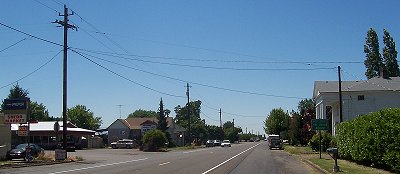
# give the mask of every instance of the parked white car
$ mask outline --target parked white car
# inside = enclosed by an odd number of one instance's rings
[[[113,149],[120,148],[134,148],[136,142],[133,140],[127,139],[124,139],[120,140],[116,141],[118,142],[113,142],[112,141],[111,146]]]
[[[231,145],[230,140],[223,140],[222,144],[221,142],[221,147],[231,147]]]

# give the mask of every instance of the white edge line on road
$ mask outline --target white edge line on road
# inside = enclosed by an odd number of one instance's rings
[[[82,168],[69,170],[57,172],[51,173],[48,174],[56,174],[65,173],[78,171],[91,169],[96,168],[109,166],[122,164],[127,163],[135,162],[140,161],[146,160],[149,158],[145,158],[141,159],[138,159],[126,161],[114,163],[106,164],[95,166]]]
[[[162,166],[170,163],[171,162],[167,162],[159,164],[159,166]]]
[[[261,144],[260,142],[259,144],[257,144],[247,149],[232,157],[225,161],[210,169],[202,173],[202,174],[206,174],[219,167],[233,159],[237,157],[238,156],[239,156],[244,153],[253,148]]]

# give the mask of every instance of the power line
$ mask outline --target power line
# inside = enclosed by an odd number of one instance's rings
[[[1,50],[0,51],[1,52],[2,52],[20,43],[23,41],[27,40],[29,38],[24,38],[18,41],[19,42],[14,43],[11,45]]]
[[[75,50],[71,49],[71,51],[72,51],[89,61],[94,64],[111,73],[119,77],[137,85],[147,89],[151,91],[159,93],[165,95],[173,97],[184,98],[186,97],[184,96],[182,96],[171,94],[157,90],[139,83],[128,78],[115,72],[108,68],[94,61],[86,56]]]
[[[130,69],[138,71],[152,75],[162,77],[168,79],[177,81],[184,82],[184,83],[189,82],[189,83],[205,87],[212,88],[220,90],[233,92],[247,94],[262,96],[271,97],[282,98],[301,99],[305,99],[305,97],[284,96],[280,95],[276,95],[260,93],[245,91],[220,87],[215,86],[211,85],[204,84],[191,81],[184,80],[168,76],[155,73],[147,71],[132,67],[122,64],[118,63],[105,59],[85,53],[80,53],[94,58],[107,62],[120,66]],[[72,50],[76,51],[77,50],[71,49]]]
[[[49,9],[56,12],[56,13],[60,13],[60,12],[53,8],[52,8],[49,6],[43,3],[38,0],[33,0],[36,2]]]
[[[106,35],[101,35],[104,37],[110,42],[126,53],[128,53],[128,51],[119,44],[110,38]],[[96,27],[92,24],[86,20],[84,18],[74,11],[73,11],[80,19],[86,23],[96,31],[99,33],[104,33],[102,32]]]
[[[209,69],[224,70],[248,71],[305,71],[324,70],[330,70],[336,68],[334,67],[312,68],[242,68],[226,67],[206,66],[197,65],[183,64],[165,62],[153,61],[136,58],[124,57],[124,56],[108,54],[96,52],[92,52],[87,50],[76,48],[74,48],[84,51],[102,55],[107,56],[118,58],[143,62],[149,63],[166,65],[177,66],[193,68]]]
[[[30,76],[38,71],[48,64],[57,56],[63,51],[61,49],[59,52],[46,62],[42,65],[33,71],[15,81],[1,87],[0,88],[1,89],[2,89],[13,84],[18,82]]]
[[[101,51],[89,50],[85,49],[75,48],[82,51],[89,52],[97,54],[128,59],[128,58],[123,56],[133,57],[137,57],[153,59],[168,60],[190,61],[201,62],[213,62],[234,63],[244,63],[265,64],[303,64],[307,65],[316,64],[351,64],[362,63],[364,62],[350,61],[262,61],[240,60],[231,60],[209,59],[204,59],[182,58],[173,57],[153,56],[146,55],[128,54],[120,54],[112,53]],[[136,60],[144,60],[142,59],[133,59]]]
[[[5,27],[20,33],[36,39],[49,43],[53,44],[54,45],[60,46],[62,47],[63,45],[52,41],[41,38],[28,33],[22,31],[17,29],[5,24],[0,22],[0,26],[1,25]]]

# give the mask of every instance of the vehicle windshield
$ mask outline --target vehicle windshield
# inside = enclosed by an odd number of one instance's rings
[[[27,144],[19,144],[19,145],[14,148],[16,149],[25,149],[27,146]]]
[[[222,141],[225,143],[229,143],[231,141],[227,140]]]

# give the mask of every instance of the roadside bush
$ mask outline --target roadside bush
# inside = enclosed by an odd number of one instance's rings
[[[162,131],[155,129],[149,131],[144,134],[143,139],[144,149],[142,150],[149,151],[156,151],[160,148],[165,146],[165,144],[167,141],[167,139],[165,135]]]
[[[322,151],[326,151],[327,148],[332,147],[333,147],[333,139],[331,134],[327,132],[323,131],[325,132],[322,132],[321,143],[322,147]],[[310,141],[309,144],[312,148],[314,150],[319,151],[319,137],[320,133],[318,133],[314,135]]]
[[[339,157],[344,158],[351,159],[366,165],[376,165],[380,167],[390,168],[394,171],[398,173],[400,172],[400,126],[399,122],[400,118],[400,108],[389,108],[387,109],[383,109],[379,111],[357,117],[353,120],[339,124],[337,132],[337,143],[339,151]]]

